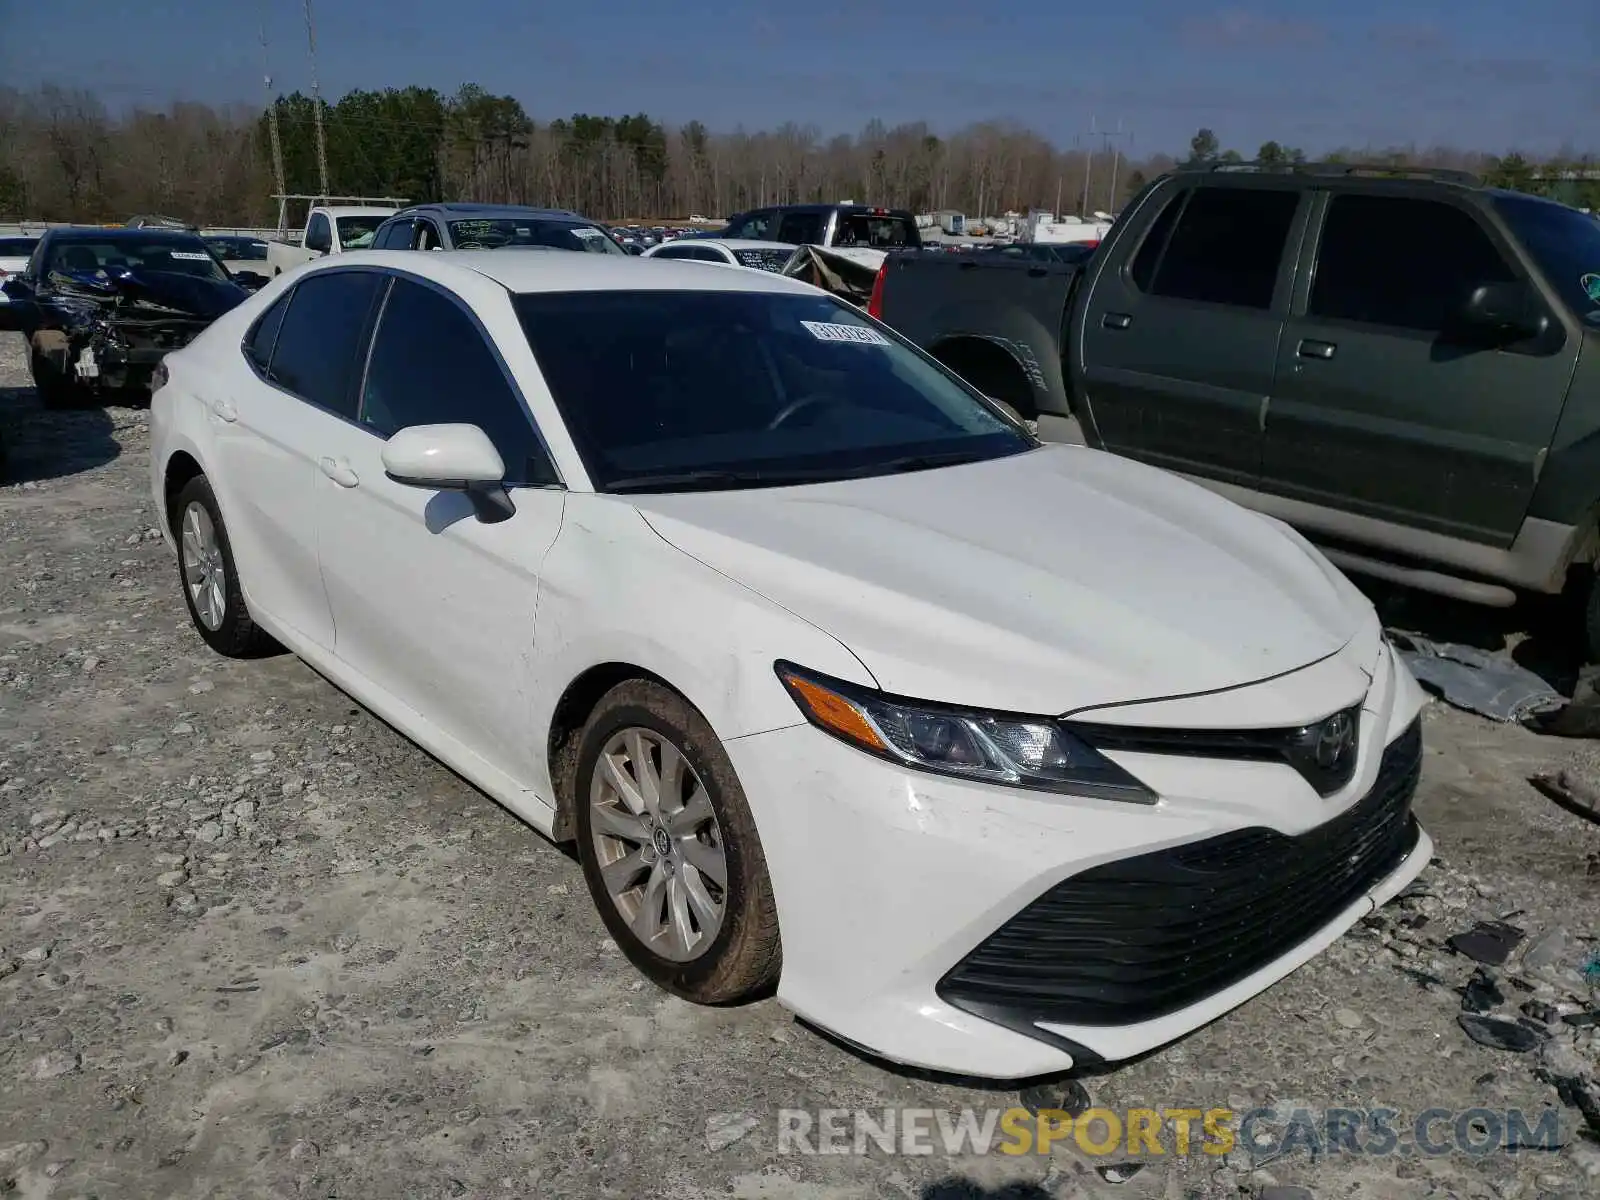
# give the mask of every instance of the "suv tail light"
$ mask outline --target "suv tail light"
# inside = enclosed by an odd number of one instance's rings
[[[868,315],[878,320],[882,320],[882,303],[884,283],[888,267],[888,260],[886,259],[877,272],[871,292],[867,309]]]

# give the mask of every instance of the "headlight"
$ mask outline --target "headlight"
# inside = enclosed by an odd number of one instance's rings
[[[1158,802],[1156,793],[1052,718],[977,711],[892,696],[812,672],[781,660],[775,664],[776,673],[807,719],[821,730],[881,758],[926,771],[988,783],[1148,805]]]

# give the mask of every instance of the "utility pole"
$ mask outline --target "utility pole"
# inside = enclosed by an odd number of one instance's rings
[[[273,90],[265,29],[264,17],[259,28],[263,57],[264,84],[267,95],[267,110],[271,156],[277,193],[279,200],[279,214],[278,227],[281,234],[286,227],[286,182],[276,98]]]
[[[314,107],[314,121],[320,195],[325,201],[330,193],[323,116],[316,67],[316,56],[311,4],[311,0],[304,0],[304,10],[310,55],[311,75],[311,95]]]
[[[1092,173],[1093,145],[1093,139],[1096,135],[1096,123],[1095,118],[1091,113],[1090,126],[1087,136],[1087,141],[1085,157],[1085,176],[1080,214],[1087,219],[1089,213],[1090,189],[1090,181]]]
[[[1116,182],[1120,156],[1120,145],[1111,145],[1115,140],[1127,137],[1131,146],[1132,140],[1132,131],[1123,131],[1120,117],[1115,132],[1103,131],[1100,135],[1102,139],[1102,149],[1110,148],[1112,155],[1110,190],[1107,211],[1115,213],[1117,207]]]

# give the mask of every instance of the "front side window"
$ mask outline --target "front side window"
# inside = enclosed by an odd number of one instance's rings
[[[407,218],[386,223],[377,233],[374,238],[373,248],[404,250],[411,248],[412,221]]]
[[[275,384],[315,405],[346,418],[354,419],[357,407],[354,389],[365,344],[365,330],[384,277],[372,271],[344,271],[315,272],[296,284],[280,326],[267,375]]]
[[[1029,436],[902,339],[832,297],[762,292],[688,290],[519,294],[513,301],[539,366],[597,489],[605,491],[658,491],[770,485],[873,475],[1016,454],[1037,445]]]
[[[1437,334],[1450,327],[1476,288],[1484,284],[1514,282],[1516,276],[1477,221],[1465,209],[1439,201],[1380,195],[1341,194],[1331,197],[1318,248],[1317,263],[1308,310],[1310,316]]]
[[[1157,296],[1263,310],[1270,308],[1287,239],[1300,200],[1296,191],[1253,188],[1199,187],[1189,197],[1155,268],[1148,291]]]
[[[382,310],[367,367],[359,420],[385,438],[408,426],[443,423],[469,423],[483,429],[502,457],[508,484],[543,484],[555,481],[554,472],[527,415],[483,333],[456,302],[432,288],[404,279],[396,279]]]

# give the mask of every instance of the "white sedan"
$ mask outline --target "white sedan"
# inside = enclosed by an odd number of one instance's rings
[[[671,240],[646,250],[642,258],[704,261],[771,272],[781,272],[798,248],[792,244],[748,239],[726,239],[691,237]]]
[[[544,834],[573,841],[608,930],[641,972],[681,997],[714,1004],[775,992],[800,1016],[890,1060],[1008,1080],[1142,1053],[1208,1022],[1301,965],[1419,874],[1432,849],[1410,812],[1421,758],[1420,693],[1360,592],[1289,529],[1162,471],[1081,447],[1043,444],[891,330],[814,288],[776,275],[601,256],[372,253],[331,257],[286,273],[168,358],[153,401],[151,483],[198,635],[223,655],[255,655],[280,642]]]

